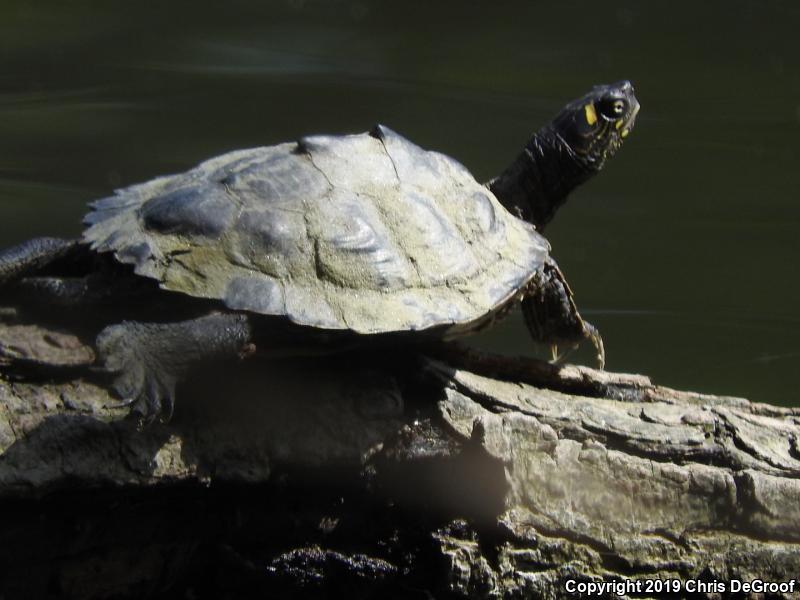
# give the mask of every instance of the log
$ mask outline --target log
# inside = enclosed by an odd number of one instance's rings
[[[678,391],[653,384],[647,377],[490,356],[458,346],[217,366],[197,374],[180,389],[174,421],[140,429],[92,371],[93,350],[71,334],[8,320],[0,325],[0,586],[4,598],[153,598],[168,597],[407,598],[562,598],[577,590],[610,598],[620,591],[644,597],[685,596],[699,590],[705,598],[769,584],[777,597],[796,597],[794,578],[800,571],[800,411],[733,398]]]

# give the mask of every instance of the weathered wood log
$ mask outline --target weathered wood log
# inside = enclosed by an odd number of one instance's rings
[[[255,590],[278,597],[447,598],[560,598],[579,585],[615,581],[653,597],[665,591],[730,591],[732,581],[784,582],[783,592],[800,570],[800,411],[740,399],[681,392],[654,385],[645,377],[550,365],[527,359],[496,359],[457,347],[388,356],[359,355],[222,366],[181,387],[175,420],[139,431],[91,372],[92,351],[73,336],[32,326],[4,325],[0,327],[0,503],[0,586],[5,598],[204,597],[246,597]],[[41,370],[32,358],[46,355],[52,368]]]

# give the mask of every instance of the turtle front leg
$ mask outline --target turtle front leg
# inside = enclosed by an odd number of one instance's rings
[[[165,324],[128,321],[106,327],[97,337],[96,344],[102,369],[115,375],[113,386],[115,391],[131,409],[131,414],[138,416],[146,424],[160,417],[163,422],[169,421],[173,411],[176,385],[192,367],[206,361],[246,356],[253,351],[251,325],[247,316],[242,314],[213,314],[186,321]]]
[[[531,283],[522,301],[522,311],[527,326],[533,338],[538,342],[550,345],[554,363],[561,361],[582,342],[587,339],[592,343],[596,351],[598,367],[603,370],[605,363],[605,352],[603,342],[598,330],[580,316],[573,298],[573,294],[563,274],[553,259],[549,257],[540,274]],[[565,351],[559,354],[559,347],[566,347]]]

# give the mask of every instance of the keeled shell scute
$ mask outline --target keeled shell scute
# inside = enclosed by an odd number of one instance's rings
[[[516,295],[541,268],[550,247],[532,227],[508,213],[486,187],[477,182],[460,163],[442,154],[425,150],[380,124],[368,134],[306,137],[298,142],[237,151],[208,160],[186,173],[164,177],[117,191],[115,195],[93,203],[83,238],[98,251],[112,251],[120,262],[132,264],[138,274],[156,279],[167,290],[218,300],[231,309],[286,317],[297,324],[326,329],[346,329],[365,334],[422,329],[478,321]]]

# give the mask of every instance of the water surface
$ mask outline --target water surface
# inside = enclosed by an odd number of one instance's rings
[[[323,2],[174,2],[158,4],[77,0],[67,3],[5,0],[0,13],[0,246],[41,234],[75,236],[87,202],[121,186],[190,167],[202,159],[234,148],[277,143],[312,133],[360,132],[381,121],[422,145],[455,156],[483,181],[501,170],[533,131],[569,100],[596,83],[632,79],[643,107],[636,130],[607,170],[577,193],[546,231],[584,313],[605,335],[609,369],[648,373],[659,383],[786,404],[800,403],[791,374],[800,364],[798,172],[800,123],[800,5],[790,1],[630,2],[616,5],[580,2]],[[515,316],[481,339],[479,343],[508,352],[532,351],[520,319]]]

